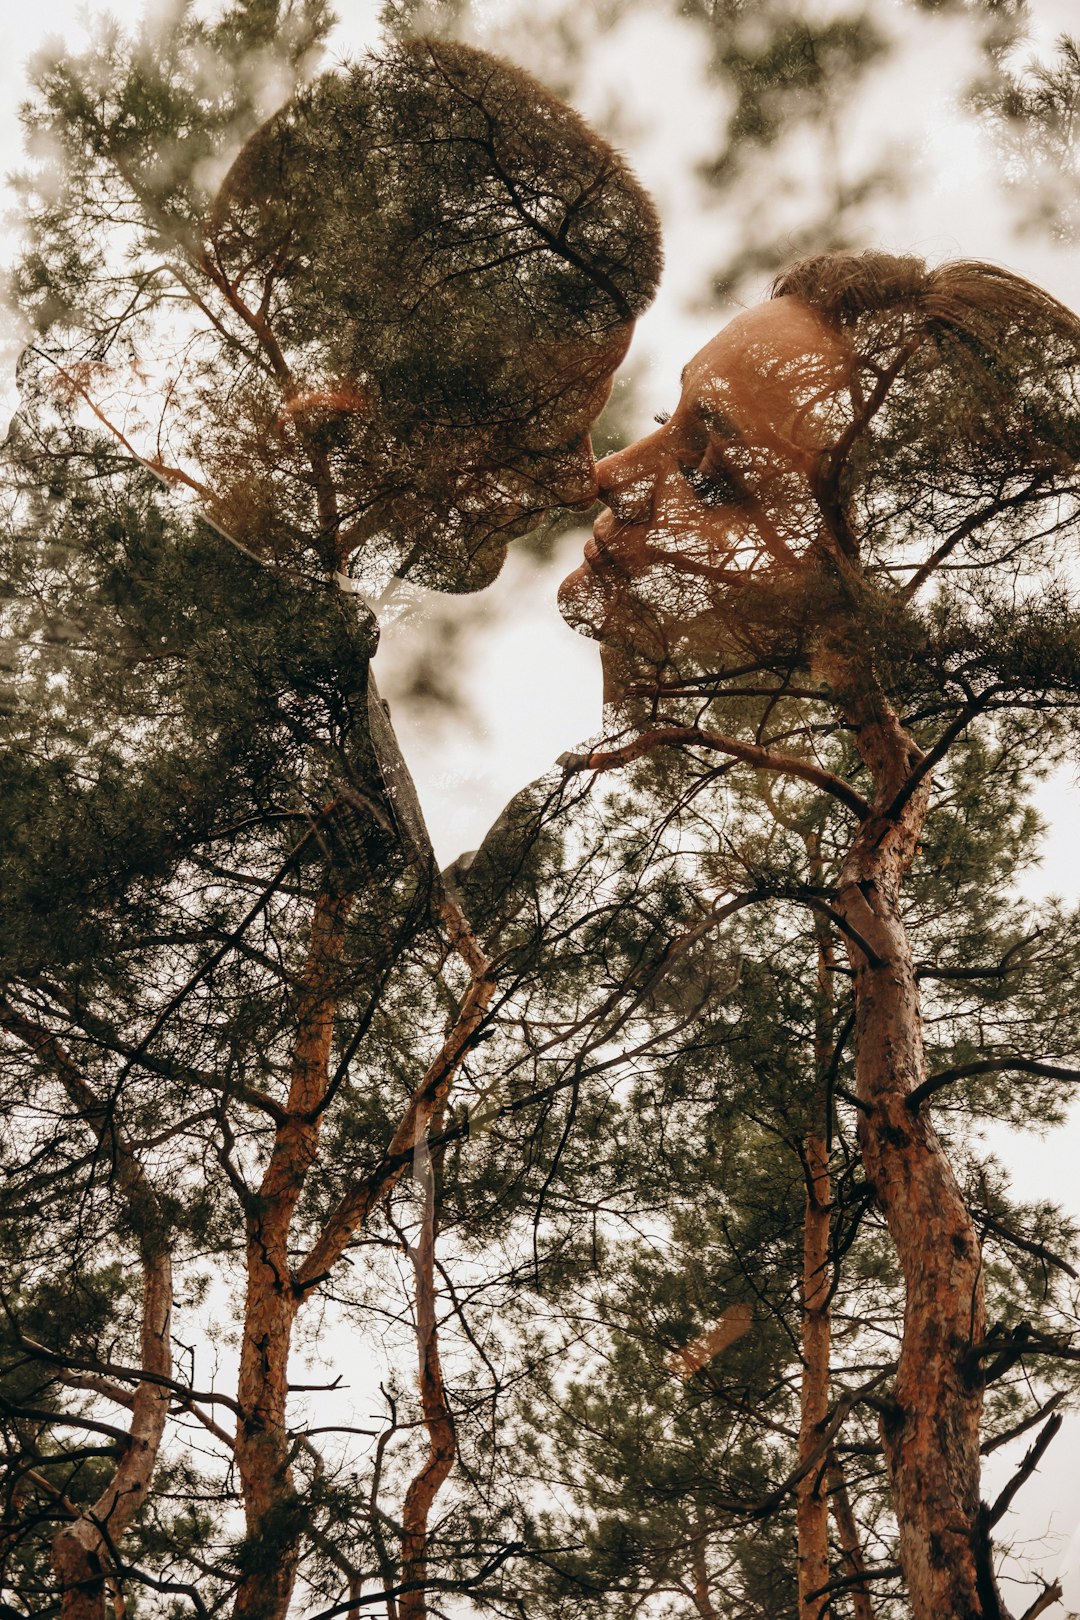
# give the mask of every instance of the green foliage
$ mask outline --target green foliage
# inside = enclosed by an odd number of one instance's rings
[[[511,538],[564,499],[583,475],[572,459],[623,342],[618,332],[650,299],[659,270],[658,228],[650,205],[617,155],[536,81],[465,46],[421,40],[397,46],[365,65],[320,80],[249,141],[224,182],[208,219],[209,253],[240,299],[265,311],[301,387],[321,383],[331,400],[298,430],[315,438],[354,517],[340,537],[348,552],[388,532],[416,578],[454,590],[488,582]],[[252,468],[266,451],[221,433],[215,454]],[[253,432],[262,441],[271,414],[253,398]],[[257,520],[264,545],[282,517],[270,509]]]
[[[210,22],[200,17],[190,0],[180,0],[163,30],[152,22],[132,41],[111,20],[99,28],[96,43],[82,61],[66,53],[40,59],[37,95],[23,111],[36,167],[23,180],[36,228],[35,246],[16,272],[14,287],[21,307],[43,333],[57,323],[81,331],[101,313],[98,301],[124,279],[123,269],[101,262],[111,228],[122,232],[136,251],[193,248],[195,227],[210,198],[207,187],[222,148],[243,138],[260,118],[260,101],[268,89],[284,97],[309,68],[333,21],[325,0],[236,0]],[[131,200],[118,210],[117,177],[123,176]],[[140,290],[151,303],[156,295],[152,271]]]
[[[96,978],[122,939],[152,927],[155,900],[196,846],[234,847],[257,829],[269,862],[285,860],[305,829],[305,807],[316,808],[339,781],[342,749],[351,750],[354,782],[373,770],[365,756],[367,664],[375,636],[334,587],[277,576],[221,543],[219,537],[169,511],[150,475],[118,471],[92,443],[84,448],[83,477],[42,503],[24,487],[3,542],[12,602],[10,625],[19,665],[6,682],[4,771],[5,953],[8,971],[75,970]],[[9,443],[9,466],[23,482],[31,471],[17,436]]]
[[[997,62],[974,89],[971,101],[999,142],[1006,161],[1002,164],[1001,180],[1023,226],[1065,244],[1075,239],[1078,224],[1076,159],[1073,129],[1080,91],[1080,47],[1075,37],[1062,33],[1056,42],[1056,54],[1049,60],[1032,55],[1017,66],[1015,53],[1005,64]]]
[[[1062,1082],[1016,1063],[1068,1066],[1077,1047],[1078,917],[1061,905],[1032,916],[1010,894],[1040,831],[1026,792],[1069,739],[1078,643],[1065,563],[1075,526],[1075,332],[1047,305],[997,305],[992,334],[954,280],[919,346],[912,314],[870,309],[848,324],[863,404],[894,365],[894,385],[826,468],[786,569],[752,557],[722,580],[654,571],[659,617],[706,631],[663,646],[647,718],[711,728],[843,782],[845,804],[803,774],[757,772],[708,746],[655,751],[612,778],[566,764],[522,794],[450,880],[494,965],[495,998],[412,1169],[312,1288],[295,1344],[314,1364],[291,1391],[279,1492],[253,1533],[240,1538],[230,1358],[243,1325],[241,1257],[259,1249],[275,1207],[261,1180],[278,1143],[319,1123],[296,1185],[284,1270],[300,1263],[348,1197],[369,1184],[471,987],[438,911],[444,894],[368,732],[373,618],[327,577],[346,565],[378,584],[393,568],[459,590],[491,577],[513,532],[562,499],[627,319],[648,299],[659,267],[653,210],[611,148],[523,73],[464,46],[408,41],[417,8],[394,7],[399,44],[300,86],[328,21],[320,6],[235,5],[209,25],[182,8],[155,53],[110,33],[86,62],[48,65],[30,119],[43,157],[18,293],[38,335],[22,371],[25,408],[9,442],[4,578],[0,1121],[4,1130],[2,1438],[12,1480],[32,1467],[81,1506],[112,1476],[116,1438],[77,1434],[80,1415],[123,1426],[138,1357],[147,1244],[169,1238],[178,1291],[177,1391],[151,1500],[123,1543],[149,1612],[223,1607],[238,1579],[271,1574],[299,1548],[301,1605],[313,1612],[354,1589],[371,1601],[401,1580],[401,1507],[427,1449],[415,1394],[414,1271],[430,1176],[439,1246],[437,1312],[460,1463],[432,1516],[427,1552],[431,1589],[488,1615],[690,1615],[703,1599],[747,1620],[790,1612],[807,1133],[830,1147],[833,1388],[851,1398],[836,1440],[872,1561],[895,1558],[873,1395],[894,1356],[904,1285],[859,1157],[851,992],[835,910],[866,767],[820,667],[823,645],[856,656],[935,764],[932,804],[902,903],[925,1002],[930,1073],[968,1068],[932,1101],[985,1245],[991,1307],[1001,1331],[1069,1335],[1075,1231],[1046,1204],[1017,1202],[974,1138],[982,1121],[1043,1126],[1061,1116]],[[862,13],[811,28],[783,7],[709,9],[719,78],[737,91],[729,144],[711,178],[731,187],[882,59],[883,40]],[[40,1482],[4,1504],[3,1581],[27,1610],[49,1605],[53,1502]],[[989,1436],[1030,1415],[1048,1381],[1033,1355],[1019,1358],[991,1387]],[[288,1112],[306,1061],[314,970],[325,972],[330,1011],[321,1099]],[[156,426],[137,457],[85,409],[114,389]],[[816,546],[823,509],[859,541],[844,569]],[[340,955],[318,959],[311,930],[328,902],[341,903]],[[948,540],[935,594],[904,590],[916,568]],[[717,1350],[709,1336],[734,1313],[745,1328]],[[325,1367],[343,1341],[352,1393]]]
[[[650,300],[660,269],[658,227],[651,203],[615,152],[537,81],[483,52],[427,40],[402,43],[306,85],[254,131],[257,89],[272,81],[269,39],[284,100],[327,22],[319,4],[301,13],[235,8],[208,32],[183,9],[158,51],[109,31],[85,60],[45,64],[27,120],[44,160],[26,182],[32,247],[15,273],[14,292],[40,336],[23,369],[24,392],[68,406],[124,394],[159,449],[143,453],[157,468],[165,440],[169,476],[197,490],[203,510],[236,541],[260,557],[329,573],[353,564],[374,589],[395,569],[450,590],[473,589],[495,577],[510,539],[534,527],[550,509],[579,501],[591,475],[583,445],[636,316]],[[212,155],[247,139],[225,177]]]
[[[728,128],[728,145],[710,174],[714,182],[726,179],[730,170],[746,162],[747,149],[772,143],[798,123],[812,123],[827,113],[836,100],[850,93],[862,74],[887,51],[885,38],[869,10],[853,10],[850,14],[810,21],[803,7],[775,6],[763,27],[760,15],[753,15],[737,0],[683,0],[682,13],[706,21],[713,46],[712,71],[732,87],[736,97]]]

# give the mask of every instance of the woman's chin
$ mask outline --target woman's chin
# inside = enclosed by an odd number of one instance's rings
[[[586,562],[562,581],[557,591],[557,603],[559,611],[568,626],[580,635],[596,640],[602,640],[609,613],[609,605],[594,573]]]

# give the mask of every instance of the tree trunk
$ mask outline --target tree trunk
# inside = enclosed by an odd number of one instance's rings
[[[829,1246],[831,1222],[831,1183],[827,1145],[813,1125],[804,1138],[803,1159],[806,1188],[803,1233],[802,1320],[802,1367],[798,1463],[805,1463],[816,1451],[829,1413],[831,1331]],[[811,1597],[829,1583],[828,1500],[823,1463],[809,1468],[798,1483],[796,1509],[797,1559],[800,1620],[823,1620],[832,1610],[828,1598]],[[833,1053],[832,943],[827,918],[814,914],[817,949],[814,1052],[815,1086],[814,1112],[821,1118],[828,1104],[824,1088]],[[811,884],[820,888],[823,878],[819,836],[815,833],[806,839]]]
[[[828,1415],[831,1324],[829,1298],[830,1176],[825,1142],[813,1131],[804,1139],[805,1167],[807,1182],[803,1237],[802,1371],[798,1454],[800,1463],[812,1455],[819,1444]],[[800,1620],[824,1620],[832,1606],[818,1594],[829,1583],[828,1506],[824,1460],[801,1477],[797,1490],[796,1517]]]
[[[712,1600],[706,1553],[707,1545],[706,1534],[704,1530],[693,1546],[693,1594],[695,1607],[701,1620],[721,1620]]]
[[[847,1490],[844,1474],[836,1455],[831,1452],[828,1459],[827,1487],[843,1564],[843,1575],[855,1578],[856,1584],[849,1588],[853,1620],[875,1620],[860,1536]]]
[[[114,1190],[124,1200],[137,1233],[143,1278],[139,1368],[156,1377],[171,1377],[171,1319],[173,1292],[170,1235],[163,1221],[158,1197],[132,1145],[117,1122],[113,1105],[102,1101],[66,1049],[48,1029],[0,999],[0,1024],[29,1048],[55,1075],[82,1121],[112,1160]],[[157,1381],[137,1384],[132,1397],[129,1436],[112,1479],[93,1504],[61,1528],[52,1540],[51,1557],[61,1593],[60,1620],[104,1620],[107,1582],[112,1581],[118,1544],[148,1495],[169,1408],[170,1391]]]
[[[926,1076],[921,1011],[912,953],[901,915],[901,890],[926,816],[929,779],[908,790],[922,754],[876,686],[864,660],[846,666],[837,659],[827,673],[876,788],[873,805],[851,847],[841,871],[836,906],[846,926],[856,1012],[856,1090],[862,1106],[858,1128],[864,1166],[898,1254],[905,1285],[905,1312],[896,1383],[880,1424],[913,1620],[997,1620],[1004,1615],[978,1525],[981,1379],[970,1363],[971,1347],[984,1336],[985,1315],[980,1247],[975,1229],[930,1120],[908,1108],[908,1097]]]
[[[289,1246],[293,1216],[309,1169],[317,1154],[321,1115],[318,1108],[325,1094],[346,925],[353,898],[326,887],[315,904],[309,950],[298,993],[288,1102],[263,1179],[247,1210],[247,1287],[238,1389],[242,1417],[238,1420],[235,1451],[243,1498],[246,1534],[241,1556],[241,1577],[234,1604],[234,1620],[284,1620],[293,1590],[302,1542],[301,1508],[293,1484],[286,1419],[291,1332],[302,1297],[290,1269]]]
[[[52,1562],[61,1587],[61,1620],[105,1620],[106,1579],[116,1563],[115,1548],[147,1498],[168,1411],[170,1391],[160,1383],[137,1384],[133,1395],[129,1442],[110,1483],[89,1509],[59,1531],[52,1542]],[[146,1210],[151,1222],[142,1240],[143,1294],[141,1333],[141,1366],[144,1371],[166,1377],[171,1375],[171,1336],[172,1281],[171,1256],[153,1210]]]
[[[415,1277],[415,1299],[419,1386],[423,1420],[429,1443],[428,1455],[407,1489],[402,1515],[402,1582],[412,1588],[401,1593],[398,1609],[400,1620],[427,1620],[427,1568],[428,1528],[431,1509],[456,1460],[456,1436],[442,1375],[437,1329],[434,1266],[437,1221],[436,1168],[425,1136],[417,1145],[416,1170],[424,1188],[424,1213],[418,1244],[411,1254]],[[441,1107],[431,1123],[437,1134],[443,1116]]]

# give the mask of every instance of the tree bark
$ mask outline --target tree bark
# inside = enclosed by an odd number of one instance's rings
[[[326,886],[316,901],[307,961],[300,979],[288,1101],[258,1192],[250,1199],[246,1215],[247,1284],[238,1389],[242,1417],[238,1420],[235,1453],[242,1491],[246,1530],[241,1573],[233,1610],[235,1620],[284,1620],[294,1586],[301,1545],[300,1506],[293,1484],[286,1419],[291,1331],[303,1296],[294,1282],[289,1257],[289,1241],[295,1209],[318,1148],[321,1116],[318,1106],[325,1094],[346,925],[353,899]]]
[[[804,1141],[806,1192],[803,1235],[802,1379],[800,1396],[799,1463],[814,1455],[828,1417],[831,1326],[829,1296],[830,1176],[826,1147],[822,1138],[812,1131]],[[808,1596],[829,1584],[828,1505],[824,1461],[804,1474],[797,1487],[796,1518],[799,1607],[800,1620],[823,1620],[832,1611],[830,1602]]]
[[[398,1608],[400,1620],[428,1620],[426,1584],[429,1516],[436,1497],[449,1476],[456,1459],[456,1436],[442,1373],[437,1330],[434,1263],[437,1226],[436,1168],[425,1136],[417,1146],[417,1168],[424,1188],[424,1212],[419,1240],[411,1255],[414,1271],[418,1373],[422,1415],[429,1442],[428,1455],[408,1487],[402,1511],[402,1583],[411,1588],[401,1593]],[[431,1122],[437,1131],[442,1115],[441,1109]]]
[[[822,663],[875,786],[874,802],[849,850],[840,875],[836,908],[851,932],[847,936],[856,1014],[856,1091],[862,1105],[858,1131],[864,1167],[896,1249],[905,1282],[905,1313],[896,1381],[880,1427],[898,1526],[901,1561],[914,1620],[997,1620],[1004,1614],[979,1524],[979,1431],[983,1399],[981,1379],[970,1363],[971,1349],[984,1335],[985,1313],[979,1239],[936,1132],[926,1117],[909,1109],[908,1097],[926,1078],[920,998],[912,954],[901,914],[901,891],[927,811],[929,777],[911,789],[911,777],[923,756],[882,694],[864,657],[849,661],[835,653]]]
[[[693,1566],[693,1598],[700,1620],[721,1620],[712,1600],[706,1552],[707,1544],[705,1532],[693,1544],[692,1560]]]
[[[831,1331],[829,1246],[831,1223],[831,1181],[827,1144],[813,1125],[804,1136],[803,1159],[806,1184],[803,1235],[802,1316],[802,1368],[798,1457],[800,1466],[814,1455],[828,1417],[830,1378]],[[807,1469],[798,1483],[796,1506],[797,1561],[800,1620],[825,1620],[831,1612],[831,1601],[809,1596],[829,1584],[828,1501],[824,1463]],[[820,1118],[828,1105],[824,1087],[833,1052],[832,1021],[832,944],[828,919],[815,912],[816,964],[814,1064],[815,1076],[814,1111]],[[822,886],[822,866],[819,837],[815,833],[806,839],[811,884]]]
[[[115,1548],[147,1497],[166,1421],[170,1391],[158,1383],[140,1383],[134,1388],[129,1443],[109,1484],[89,1509],[55,1535],[51,1560],[61,1586],[61,1620],[105,1620],[106,1581],[115,1565]],[[141,1366],[146,1372],[169,1377],[172,1371],[170,1329],[173,1292],[170,1251],[155,1220],[141,1242],[143,1293],[141,1332]],[[139,1168],[143,1192],[150,1192]]]
[[[171,1251],[156,1192],[127,1137],[117,1122],[112,1104],[104,1104],[73,1058],[51,1031],[0,1000],[0,1025],[26,1045],[54,1073],[80,1117],[112,1160],[114,1188],[125,1203],[137,1231],[143,1280],[139,1365],[144,1372],[157,1376],[171,1377],[171,1316],[173,1297]],[[131,1398],[129,1436],[112,1479],[91,1506],[63,1525],[52,1540],[51,1559],[60,1586],[60,1620],[104,1620],[107,1584],[114,1580],[117,1546],[148,1495],[169,1408],[170,1390],[158,1382],[137,1383]]]
[[[860,1536],[849,1496],[843,1471],[835,1452],[830,1452],[828,1460],[827,1486],[843,1564],[843,1575],[856,1578],[856,1583],[848,1589],[852,1610],[853,1620],[875,1620]]]
[[[410,1100],[381,1165],[343,1196],[304,1260],[290,1265],[289,1246],[293,1217],[308,1172],[318,1152],[322,1102],[325,1098],[347,920],[355,897],[325,890],[316,903],[308,958],[301,980],[288,1102],[262,1182],[247,1209],[247,1286],[238,1396],[243,1415],[238,1424],[235,1450],[245,1511],[244,1567],[234,1603],[233,1620],[285,1620],[295,1582],[303,1536],[301,1507],[293,1484],[286,1419],[291,1332],[298,1310],[340,1258],[354,1233],[389,1195],[411,1161],[444,1100],[458,1066],[482,1028],[496,986],[488,965],[456,908],[447,902],[442,914],[452,944],[474,975],[453,1029]],[[431,1499],[441,1484],[443,1441]],[[435,1396],[431,1396],[432,1423],[437,1423]],[[436,1347],[434,1367],[441,1390]]]

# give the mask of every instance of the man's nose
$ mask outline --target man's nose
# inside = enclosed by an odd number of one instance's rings
[[[592,453],[591,440],[587,434],[584,439],[572,449],[559,469],[559,484],[560,504],[574,510],[587,510],[594,505],[598,497],[596,469]]]

